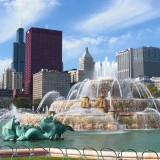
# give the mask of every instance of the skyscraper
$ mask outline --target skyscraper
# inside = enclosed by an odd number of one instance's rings
[[[23,28],[19,28],[17,31],[16,42],[13,43],[13,56],[12,69],[15,69],[16,72],[22,72],[23,80],[24,78],[24,71],[25,55],[25,50],[24,35],[24,30]]]
[[[38,28],[30,28],[26,33],[26,40],[25,59],[25,94],[32,95],[33,78],[33,74],[34,74],[38,72],[42,69],[44,68],[50,70],[56,70],[61,72],[63,70],[62,55],[62,31],[53,30]]]
[[[140,76],[147,76],[150,78],[154,76],[159,77],[160,75],[160,48],[154,47],[142,47],[138,48],[130,48],[123,51],[117,53],[116,57],[118,64],[118,77],[119,79],[132,78],[136,78]]]

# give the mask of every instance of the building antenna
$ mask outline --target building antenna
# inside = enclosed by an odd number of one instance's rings
[[[19,23],[19,28],[22,28],[22,18],[20,16]]]

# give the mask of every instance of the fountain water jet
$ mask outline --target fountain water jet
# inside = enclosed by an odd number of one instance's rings
[[[43,104],[45,100],[49,98],[49,96],[52,96],[52,100],[55,100],[59,98],[60,96],[59,92],[55,91],[51,91],[47,93],[46,93],[42,100],[41,101],[37,109],[37,114],[39,112],[42,106],[42,104]]]

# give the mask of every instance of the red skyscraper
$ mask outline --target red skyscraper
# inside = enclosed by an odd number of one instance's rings
[[[42,68],[50,70],[54,70],[61,71],[63,70],[62,55],[62,31],[51,30],[38,28],[30,28],[26,33],[26,40],[25,59],[25,94],[32,95],[32,90],[33,74],[39,72]]]

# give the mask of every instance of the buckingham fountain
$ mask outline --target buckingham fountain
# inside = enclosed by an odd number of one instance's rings
[[[107,57],[102,64],[98,62],[95,65],[94,80],[85,79],[83,82],[79,82],[72,87],[66,99],[61,97],[59,93],[55,91],[51,91],[46,94],[43,98],[37,109],[37,113],[25,113],[19,112],[13,107],[14,109],[0,116],[1,121],[8,117],[12,115],[11,120],[7,124],[3,126],[2,131],[2,135],[7,140],[21,140],[44,139],[63,139],[62,133],[68,130],[73,131],[79,131],[81,137],[85,132],[90,133],[95,133],[98,131],[104,131],[105,134],[110,133],[122,133],[118,131],[137,130],[145,130],[160,129],[160,116],[159,109],[160,105],[158,99],[155,99],[151,94],[148,88],[144,84],[140,82],[136,82],[131,79],[127,79],[120,81],[116,78],[116,63],[112,62],[113,63],[108,62]],[[46,101],[48,97],[52,97],[52,103],[49,107],[45,106],[46,113],[40,113],[44,102]],[[59,131],[59,127],[64,128]],[[82,142],[77,142],[80,144]],[[48,126],[47,128],[44,126]]]
[[[120,82],[116,78],[112,78],[108,77],[103,79],[97,80],[86,80],[73,86],[68,96],[69,98],[65,100],[57,100],[52,103],[49,109],[49,113],[56,112],[55,117],[64,123],[71,126],[77,130],[108,130],[131,129],[159,128],[159,124],[160,116],[158,109],[159,109],[159,101],[154,98],[151,94],[147,87],[142,83],[136,83],[131,79],[127,79]]]

